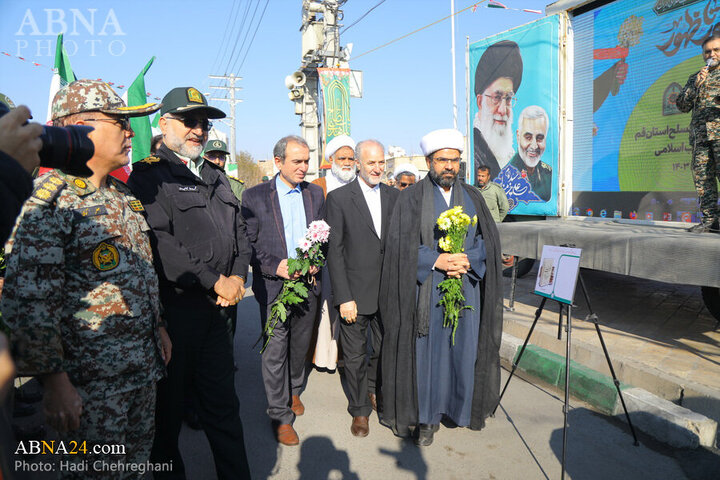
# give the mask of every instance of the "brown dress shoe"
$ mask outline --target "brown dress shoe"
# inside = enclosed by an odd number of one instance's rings
[[[282,424],[277,426],[276,430],[276,434],[278,442],[284,445],[289,446],[295,446],[299,444],[299,438],[297,434],[292,425],[288,424]]]
[[[377,399],[376,394],[372,393],[368,393],[368,396],[370,400],[372,408],[375,411],[377,411]]]
[[[304,414],[305,408],[303,404],[298,395],[292,395],[292,404],[291,409],[296,416],[300,416]]]
[[[366,437],[369,433],[369,425],[367,416],[357,416],[353,418],[351,426],[351,432],[354,436],[359,437]]]

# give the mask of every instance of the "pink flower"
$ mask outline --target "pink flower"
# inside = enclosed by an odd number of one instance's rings
[[[306,252],[311,248],[312,244],[307,238],[302,238],[298,240],[298,247],[302,252]]]

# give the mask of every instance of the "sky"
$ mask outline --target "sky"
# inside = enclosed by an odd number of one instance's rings
[[[153,55],[157,58],[144,79],[154,102],[175,86],[192,86],[218,97],[225,91],[208,88],[220,82],[208,79],[208,74],[241,76],[236,131],[237,149],[248,151],[257,160],[270,158],[274,143],[285,134],[300,134],[299,122],[283,80],[300,66],[301,0],[156,0],[112,2],[105,0],[0,0],[0,90],[18,104],[28,105],[37,121],[45,122],[57,34],[62,32],[73,69],[78,78],[98,78],[128,87]],[[362,54],[450,15],[450,0],[386,0],[340,36],[340,45],[353,44],[350,68],[363,71],[364,85],[363,98],[351,98],[351,136],[356,140],[376,138],[387,146],[400,146],[409,154],[420,153],[419,143],[422,136],[433,129],[453,127],[452,100],[451,25],[448,19],[368,54]],[[459,131],[466,133],[466,81],[465,58],[466,36],[471,43],[542,17],[520,10],[524,8],[544,11],[547,0],[502,0],[508,9],[485,8],[485,3],[456,15],[455,60]],[[342,7],[344,18],[340,23],[348,27],[381,0],[348,0]],[[477,3],[472,0],[455,0],[455,12]],[[213,105],[229,112],[228,103],[213,101]],[[226,134],[230,127],[216,124]],[[127,89],[115,88],[121,96]]]

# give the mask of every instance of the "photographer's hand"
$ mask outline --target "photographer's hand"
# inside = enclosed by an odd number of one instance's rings
[[[30,123],[26,122],[31,118],[30,110],[25,106],[21,105],[0,118],[0,150],[15,159],[28,173],[32,173],[35,168],[39,166],[40,162],[39,153],[42,147],[42,143],[40,136],[42,133],[42,126],[38,123]]]

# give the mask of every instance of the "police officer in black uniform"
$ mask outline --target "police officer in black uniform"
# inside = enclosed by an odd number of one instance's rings
[[[136,197],[143,202],[151,234],[155,265],[160,279],[160,295],[174,350],[172,359],[168,366],[168,377],[158,384],[155,439],[151,457],[152,462],[172,462],[173,472],[154,472],[155,478],[185,478],[184,465],[177,446],[182,421],[184,397],[188,388],[212,450],[219,479],[239,479],[250,478],[234,381],[233,350],[227,334],[227,320],[236,315],[236,304],[242,298],[251,253],[238,203],[222,170],[200,156],[211,125],[208,119],[226,117],[222,111],[208,105],[205,97],[194,87],[179,87],[172,90],[164,97],[159,124],[164,140],[156,154],[135,164],[128,183]]]

